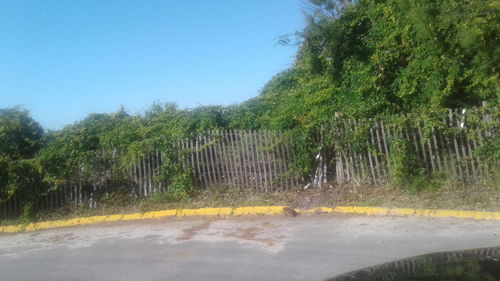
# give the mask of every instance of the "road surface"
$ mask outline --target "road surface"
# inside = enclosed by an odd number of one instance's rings
[[[128,222],[55,229],[9,235],[0,235],[0,280],[49,280],[53,281],[84,280],[313,280],[320,280],[363,267],[430,252],[494,246],[500,246],[500,221],[480,221],[440,218],[390,217],[371,217],[328,215],[301,215],[297,217],[267,216],[217,218],[191,218]]]

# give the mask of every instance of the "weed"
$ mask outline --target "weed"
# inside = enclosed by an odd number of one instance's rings
[[[391,151],[389,160],[390,174],[391,175],[390,188],[400,188],[413,193],[426,190],[431,191],[436,191],[442,184],[442,180],[445,174],[439,173],[428,175],[425,171],[425,169],[417,157],[413,147],[408,140],[397,138],[393,138],[390,143],[391,147],[390,146]]]
[[[106,208],[110,208],[123,207],[130,205],[134,203],[135,199],[132,194],[132,193],[129,189],[121,188],[111,193],[106,194],[102,196],[101,197],[99,201],[102,206]]]
[[[378,199],[374,198],[370,198],[366,200],[363,205],[368,206],[380,206],[382,203],[382,201]]]

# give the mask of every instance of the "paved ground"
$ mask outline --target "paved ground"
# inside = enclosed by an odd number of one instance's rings
[[[450,219],[433,219],[405,217],[366,217],[322,215],[303,215],[296,217],[282,217],[192,218],[110,224],[49,230],[11,235],[0,235],[0,276],[1,280],[152,280],[322,280],[335,275],[363,267],[402,258],[431,252],[500,245],[500,222]]]

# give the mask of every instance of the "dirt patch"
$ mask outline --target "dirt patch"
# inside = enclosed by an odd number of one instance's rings
[[[188,258],[189,257],[189,253],[185,251],[181,252],[177,255],[177,257],[176,258],[180,260],[184,260]]]
[[[259,225],[261,227],[255,226],[256,227],[238,228],[232,232],[227,232],[223,233],[224,237],[233,238],[240,240],[257,242],[262,243],[268,246],[274,246],[276,242],[280,241],[286,238],[284,235],[275,236],[271,237],[262,237],[262,234],[269,233],[269,231],[263,228],[268,228],[275,229],[280,227],[269,222],[265,222]]]
[[[201,231],[209,229],[210,226],[212,222],[213,221],[209,220],[201,224],[193,226],[189,228],[181,230],[183,231],[183,234],[176,239],[179,241],[184,241],[189,240],[191,239]]]
[[[46,238],[40,240],[41,242],[56,243],[63,243],[68,241],[73,240],[76,238],[74,234],[72,233],[63,233],[65,234],[52,235]]]
[[[279,225],[276,225],[271,223],[267,221],[260,224],[263,227],[275,229],[279,227]]]
[[[253,241],[263,243],[269,246],[273,246],[274,244],[274,239],[268,238],[258,238],[257,235],[261,234],[262,230],[256,227],[251,227],[247,228],[240,228],[238,229],[234,232],[224,233],[224,236],[227,237],[231,238],[235,238],[239,240]]]
[[[294,209],[309,209],[318,207],[323,206],[331,206],[335,204],[337,196],[336,192],[334,192],[330,189],[308,189],[288,194],[287,205]]]
[[[159,235],[147,235],[143,237],[143,239],[151,241],[154,241],[159,239],[162,237]],[[120,235],[125,235],[122,233],[120,233]]]

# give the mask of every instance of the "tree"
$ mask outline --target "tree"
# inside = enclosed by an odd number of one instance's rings
[[[40,171],[38,164],[33,158],[42,146],[42,139],[44,132],[40,125],[31,118],[28,111],[19,107],[0,109],[0,202],[7,200],[15,194],[19,194],[25,203],[23,209],[25,215],[30,215],[32,211],[34,203],[38,197],[46,191],[46,187],[43,181],[43,176]]]
[[[42,139],[44,132],[41,126],[31,118],[28,111],[19,107],[13,107],[15,108],[0,109],[0,156],[7,157],[13,159],[23,159],[32,158],[42,145]]]

